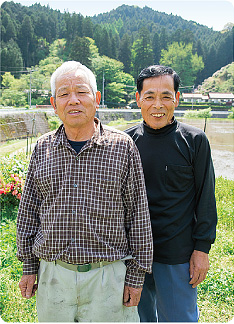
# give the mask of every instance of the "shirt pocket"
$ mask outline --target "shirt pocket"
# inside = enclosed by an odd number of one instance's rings
[[[165,185],[167,190],[170,191],[182,192],[186,191],[189,187],[193,186],[194,181],[193,178],[193,167],[191,166],[171,165],[167,165],[165,171]]]

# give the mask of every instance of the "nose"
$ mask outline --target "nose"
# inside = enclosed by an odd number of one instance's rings
[[[161,109],[163,105],[162,106],[162,101],[160,97],[156,97],[153,103],[153,107],[155,107],[157,109]]]
[[[70,94],[69,103],[71,105],[75,105],[80,103],[80,100],[78,96],[75,92],[73,92]]]

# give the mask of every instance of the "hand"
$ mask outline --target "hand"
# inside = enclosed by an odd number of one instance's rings
[[[194,288],[204,280],[209,269],[209,259],[208,254],[200,251],[194,250],[190,259],[190,270],[189,268],[190,273],[190,277],[191,279],[189,283],[192,284],[192,288]]]
[[[123,305],[127,307],[138,306],[140,300],[142,289],[143,288],[133,288],[125,285],[124,290]]]
[[[34,296],[38,286],[39,285],[35,284],[36,279],[36,275],[23,275],[20,282],[19,283],[19,287],[21,291],[22,297],[29,299],[30,298]]]

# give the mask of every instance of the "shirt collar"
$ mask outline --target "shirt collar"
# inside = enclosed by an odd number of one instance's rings
[[[91,139],[87,141],[86,145],[90,146],[91,147],[94,143],[98,145],[108,145],[109,142],[108,139],[107,135],[99,119],[95,117],[94,120],[97,126],[93,135]],[[62,124],[57,130],[54,135],[54,145],[57,146],[60,144],[66,146],[68,146],[69,145],[65,131],[64,125]]]

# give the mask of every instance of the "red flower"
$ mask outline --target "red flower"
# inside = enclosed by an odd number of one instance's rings
[[[0,194],[6,194],[5,189],[1,188],[0,189]]]

